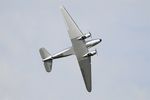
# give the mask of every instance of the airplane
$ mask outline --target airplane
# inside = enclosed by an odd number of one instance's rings
[[[42,59],[44,63],[45,68],[47,72],[51,72],[52,68],[52,64],[54,59],[56,59],[73,55],[75,55],[79,64],[80,68],[83,78],[86,88],[88,92],[91,92],[92,88],[91,71],[91,56],[95,56],[93,55],[97,54],[97,50],[89,51],[90,48],[96,45],[102,41],[102,39],[85,40],[90,37],[91,37],[91,33],[90,32],[86,33],[82,33],[82,32],[77,25],[73,19],[64,6],[63,5],[60,9],[65,20],[66,26],[67,24],[69,36],[72,44],[72,47],[70,47],[60,52],[53,55],[52,55],[44,48],[40,48],[39,51]]]

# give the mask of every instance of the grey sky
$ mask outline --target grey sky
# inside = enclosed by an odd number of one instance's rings
[[[73,100],[144,100],[150,100],[150,66],[150,48],[149,44],[150,42],[150,16],[149,7],[150,1],[148,0],[81,0],[9,0],[0,0],[0,73],[0,100]],[[59,10],[60,4],[64,4],[81,29],[85,32],[91,31],[93,38],[102,38],[103,40],[101,44],[96,47],[98,51],[98,56],[92,57],[92,67],[93,89],[91,93],[87,93],[78,64],[74,56],[54,61],[53,65],[53,69],[51,73],[46,73],[38,51],[40,47],[44,47],[48,49],[50,53],[54,54],[71,45],[63,18]]]

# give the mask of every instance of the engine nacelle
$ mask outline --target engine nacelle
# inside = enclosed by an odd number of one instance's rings
[[[89,32],[87,33],[83,36],[79,37],[78,40],[83,40],[87,38],[91,37],[91,33]]]
[[[93,55],[97,54],[97,51],[95,50],[93,51],[92,51],[88,53],[83,56],[84,57],[95,56]]]
[[[86,45],[89,49],[90,48],[96,45],[102,41],[102,39],[96,39],[88,41],[87,40]]]

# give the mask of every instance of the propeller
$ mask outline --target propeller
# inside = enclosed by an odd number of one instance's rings
[[[92,35],[90,31],[89,33],[91,38],[92,38]]]
[[[96,54],[98,56],[97,48],[96,50],[95,48]]]
[[[86,30],[88,31],[86,32],[90,34],[90,38],[92,38],[92,34],[91,34],[90,30]]]

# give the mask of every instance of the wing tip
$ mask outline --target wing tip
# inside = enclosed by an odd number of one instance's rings
[[[91,85],[90,87],[86,87],[88,92],[91,92],[92,90]]]
[[[66,8],[63,4],[62,6],[61,4],[60,9],[64,16],[65,14],[66,16],[66,13],[71,17]]]
[[[66,9],[64,5],[61,5],[60,8],[61,10],[65,10]]]

